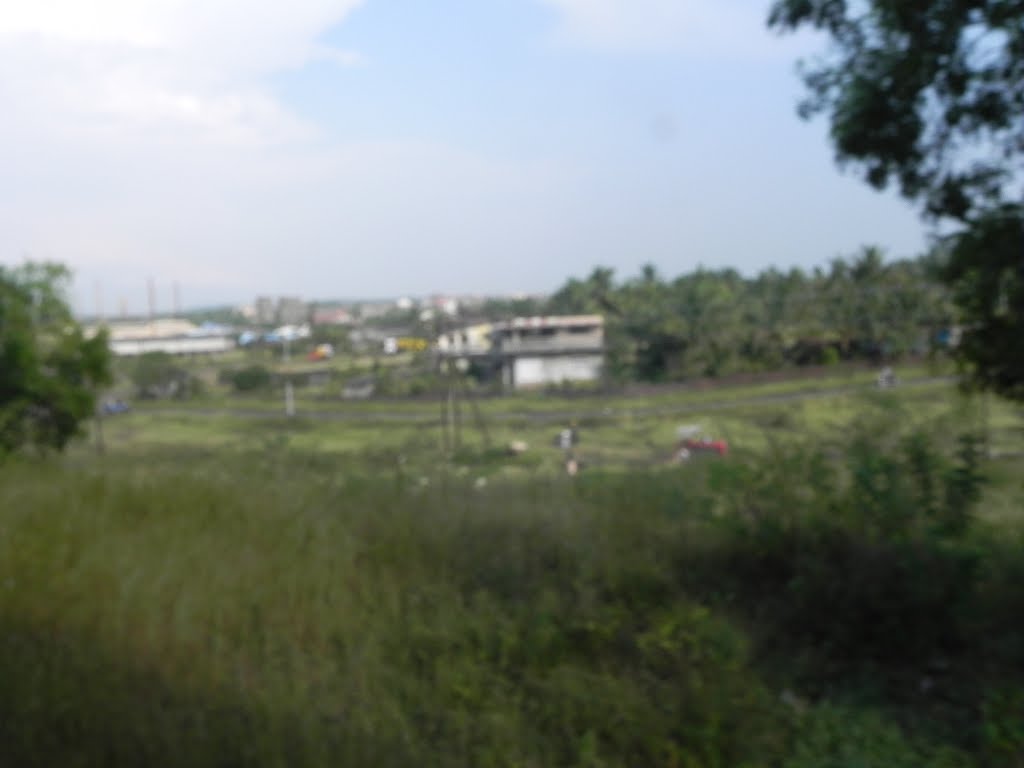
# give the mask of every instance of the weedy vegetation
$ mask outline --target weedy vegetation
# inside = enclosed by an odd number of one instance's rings
[[[467,448],[451,461],[426,461],[427,442],[336,452],[303,449],[288,441],[316,427],[247,443],[148,444],[144,451],[7,461],[0,474],[0,764],[23,766],[389,766],[978,766],[1024,766],[1024,535],[1019,514],[1020,478],[1011,459],[989,460],[986,434],[973,420],[902,419],[895,401],[880,401],[837,430],[824,426],[801,439],[765,440],[763,449],[681,466],[590,469],[572,479],[534,468],[511,474],[487,472],[502,461],[496,453]],[[808,409],[774,420],[794,427],[820,416]]]

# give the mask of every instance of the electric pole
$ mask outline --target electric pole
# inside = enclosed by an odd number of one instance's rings
[[[294,395],[292,382],[289,374],[287,370],[284,371],[285,379],[285,413],[286,417],[290,418],[294,417],[295,413]],[[290,338],[286,335],[283,341],[283,357],[286,368],[290,358]]]

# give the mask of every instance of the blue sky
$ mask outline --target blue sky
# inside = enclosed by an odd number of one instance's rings
[[[794,113],[800,90],[794,62],[822,44],[812,37],[778,38],[763,28],[768,3],[742,0],[294,0],[38,0],[0,8],[0,98],[6,118],[0,131],[0,261],[11,264],[26,256],[63,260],[76,271],[76,305],[91,312],[98,286],[106,312],[144,309],[148,277],[156,279],[161,305],[168,306],[171,283],[178,283],[187,305],[248,301],[258,293],[294,293],[311,298],[416,295],[437,292],[544,292],[600,263],[628,276],[648,261],[671,275],[703,265],[753,271],[766,267],[815,266],[870,242],[897,256],[915,255],[923,246],[923,228],[912,211],[892,195],[875,193],[833,164],[824,123],[802,123]]]

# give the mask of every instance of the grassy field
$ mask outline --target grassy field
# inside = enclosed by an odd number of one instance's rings
[[[728,440],[733,454],[743,457],[770,455],[782,445],[840,444],[864,423],[900,432],[927,425],[936,441],[952,445],[956,434],[970,428],[984,432],[993,460],[990,465],[994,480],[986,510],[996,516],[1014,516],[1019,505],[1017,474],[1024,466],[1024,421],[1019,408],[991,397],[964,397],[948,379],[932,377],[924,369],[909,370],[902,386],[888,393],[875,390],[870,372],[851,372],[828,378],[666,393],[644,398],[623,396],[571,399],[532,395],[478,401],[483,431],[469,406],[464,404],[460,451],[445,453],[439,403],[426,401],[309,404],[317,411],[300,411],[292,420],[279,413],[280,403],[258,399],[259,408],[239,397],[213,404],[208,399],[149,405],[104,422],[105,454],[113,462],[149,455],[265,454],[279,456],[294,452],[318,455],[324,460],[366,471],[426,476],[442,466],[478,480],[521,480],[562,474],[564,456],[556,446],[557,431],[574,422],[582,438],[576,452],[587,470],[647,470],[672,466],[678,426],[697,423],[707,435]],[[79,445],[71,455],[89,462],[96,449],[95,442]],[[515,440],[529,446],[524,455],[509,456],[504,449]]]
[[[650,400],[604,400],[596,416],[578,412],[586,470],[577,478],[564,477],[553,439],[561,422],[532,418],[551,409],[536,397],[488,406],[493,451],[468,426],[464,450],[448,457],[441,452],[436,403],[414,404],[396,418],[343,421],[244,417],[227,413],[138,411],[105,422],[106,455],[83,443],[67,456],[7,463],[0,473],[0,765],[337,766],[887,766],[1024,766],[1023,475],[1019,457],[985,458],[991,447],[1010,454],[1022,448],[1020,413],[1003,403],[962,399],[949,384],[935,383],[882,394],[869,389],[778,402],[754,386],[721,393],[671,394],[671,417],[657,412]],[[728,460],[667,464],[676,426],[695,421],[734,446]],[[512,438],[531,443],[524,456],[506,457],[499,447]],[[987,434],[987,444],[960,439],[961,433]]]
[[[556,392],[519,392],[496,397],[484,390],[473,397],[487,415],[499,416],[526,412],[540,416],[570,409],[586,413],[598,413],[609,408],[628,410],[687,407],[696,403],[716,403],[754,396],[764,398],[834,391],[838,388],[870,388],[874,383],[878,370],[863,365],[830,370],[819,370],[810,375],[778,379],[767,375],[764,382],[730,386],[709,381],[690,384],[638,387],[631,389],[646,389],[645,394],[629,394],[630,387],[625,387],[625,392],[610,394],[591,387],[579,387],[562,394]],[[412,398],[384,398],[361,401],[347,401],[342,398],[340,384],[333,382],[327,385],[296,388],[295,395],[299,411],[351,413],[393,413],[416,414],[423,412],[425,402]],[[202,397],[190,401],[191,406],[226,410],[239,408],[272,412],[283,412],[283,393],[279,390],[254,394],[239,395],[226,386],[215,384],[218,369],[236,365],[219,360],[193,363],[196,372],[210,383]],[[900,369],[901,380],[910,383],[951,376],[953,372],[947,363],[938,362],[931,364],[913,364]],[[138,405],[149,410],[180,410],[181,402],[172,400],[143,402]],[[338,372],[346,370],[355,363],[322,364],[321,370]],[[389,367],[398,368],[410,365],[410,359],[386,358]],[[365,374],[372,369],[363,367],[358,369]]]
[[[583,438],[578,453],[591,467],[632,468],[662,466],[670,460],[680,424],[699,424],[706,434],[728,440],[734,452],[764,452],[776,444],[823,439],[840,440],[857,422],[882,415],[901,430],[920,423],[942,424],[951,436],[963,425],[985,423],[992,450],[1000,454],[1024,453],[1024,441],[1019,410],[997,399],[964,398],[947,379],[930,377],[921,369],[909,371],[901,387],[889,394],[875,390],[870,372],[851,372],[836,377],[696,391],[680,390],[646,397],[622,396],[566,398],[531,395],[476,401],[476,410],[463,404],[461,437],[464,449],[454,462],[468,469],[483,460],[485,473],[522,474],[524,470],[559,471],[562,454],[553,446],[558,430],[575,422]],[[285,419],[278,400],[234,398],[142,404],[135,412],[106,420],[104,433],[107,450],[113,456],[129,455],[152,448],[214,447],[244,451],[273,446],[339,455],[355,461],[364,455],[401,457],[412,465],[428,468],[445,459],[440,403],[432,401],[329,403],[300,400],[296,419]],[[501,450],[515,440],[529,444],[527,455],[499,461]]]

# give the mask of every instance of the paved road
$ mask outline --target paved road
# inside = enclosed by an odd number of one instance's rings
[[[599,420],[606,419],[612,420],[627,417],[653,417],[727,410],[756,405],[814,400],[874,391],[871,385],[859,384],[813,390],[755,395],[725,399],[629,408],[568,409],[536,411],[526,410],[520,411],[484,412],[485,420],[491,422],[563,423],[573,419]],[[430,407],[425,404],[423,409],[412,412],[376,410],[297,410],[297,417],[304,420],[340,422],[385,422],[430,425],[438,425],[441,413],[429,413]],[[182,417],[228,417],[232,418],[276,420],[283,418],[281,411],[238,408],[159,408],[140,412]],[[899,390],[916,389],[957,382],[956,377],[930,377],[907,380],[898,385]],[[472,415],[467,407],[466,417],[470,419]]]

